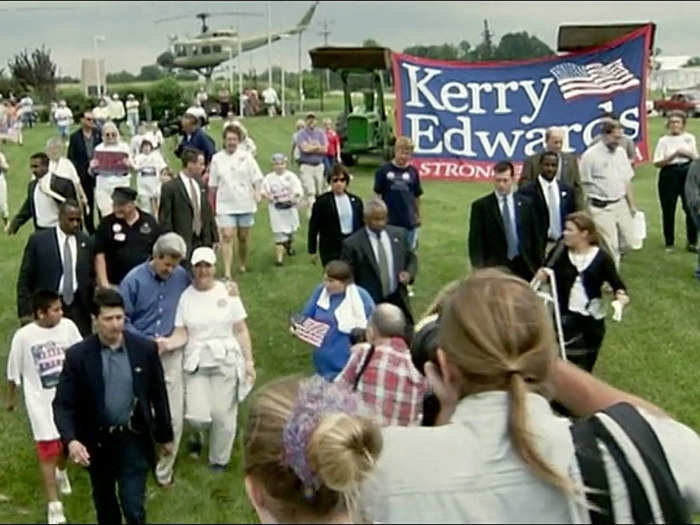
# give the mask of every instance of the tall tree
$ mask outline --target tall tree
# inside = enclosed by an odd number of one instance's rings
[[[10,73],[22,90],[32,89],[45,99],[51,98],[55,95],[57,66],[52,60],[50,56],[50,50],[48,50],[43,46],[36,49],[30,54],[26,49],[15,55],[13,59],[8,61],[8,65]]]
[[[494,58],[498,60],[517,60],[535,58],[552,55],[555,52],[548,46],[534,35],[529,35],[526,31],[504,34],[494,53]]]
[[[366,38],[362,43],[362,47],[382,47],[376,40],[371,38]]]

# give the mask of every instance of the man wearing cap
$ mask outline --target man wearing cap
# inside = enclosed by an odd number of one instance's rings
[[[310,111],[306,117],[306,126],[296,134],[295,145],[299,148],[300,154],[299,162],[300,166],[300,178],[304,192],[303,207],[307,208],[307,213],[310,217],[312,207],[316,197],[324,191],[324,160],[327,148],[327,139],[324,131],[316,128],[316,114]]]
[[[160,229],[156,220],[152,215],[142,210],[134,204],[138,193],[130,187],[119,187],[114,189],[112,196],[113,206],[113,212],[102,219],[95,234],[95,267],[98,285],[104,287],[114,286],[118,285],[131,269],[147,260],[151,253],[154,244],[160,233]]]

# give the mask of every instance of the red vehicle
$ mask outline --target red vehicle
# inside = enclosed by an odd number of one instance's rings
[[[672,110],[679,110],[685,112],[688,117],[700,115],[700,91],[682,91],[674,94],[669,99],[657,100],[654,101],[654,109],[662,115],[665,116]]]

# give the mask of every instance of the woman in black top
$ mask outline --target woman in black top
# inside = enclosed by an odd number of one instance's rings
[[[605,310],[602,300],[602,287],[607,283],[613,290],[615,299],[623,306],[629,302],[625,286],[617,272],[612,257],[599,246],[599,240],[595,225],[589,215],[584,212],[575,212],[566,216],[562,242],[566,248],[563,252],[555,250],[561,254],[549,264],[553,271],[556,279],[558,300],[561,313],[567,358],[578,366],[590,372],[593,368],[599,352],[605,332]],[[537,275],[537,279],[543,281],[547,279],[547,274],[541,269]]]

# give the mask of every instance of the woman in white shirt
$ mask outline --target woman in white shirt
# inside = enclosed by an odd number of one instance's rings
[[[214,251],[206,246],[194,250],[191,259],[194,281],[183,293],[179,301],[175,319],[175,329],[170,337],[158,341],[161,351],[170,351],[185,345],[183,367],[185,374],[185,419],[198,430],[210,429],[209,465],[214,470],[222,470],[229,462],[236,431],[237,408],[251,389],[255,379],[255,372],[250,337],[245,319],[247,315],[239,296],[231,296],[226,285],[214,279],[216,259]]]
[[[73,182],[80,204],[84,210],[87,205],[87,197],[83,188],[76,170],[73,164],[68,158],[64,156],[65,149],[65,145],[61,138],[53,137],[47,141],[45,152],[49,158],[49,173],[51,173],[70,180]]]
[[[678,199],[680,196],[686,219],[686,230],[687,250],[693,252],[697,251],[697,231],[692,213],[688,208],[684,189],[690,162],[698,158],[698,152],[694,135],[685,131],[686,115],[680,111],[671,111],[667,121],[668,133],[659,139],[654,154],[654,165],[659,168],[658,191],[661,206],[663,229],[666,249],[667,253],[673,250],[675,229],[675,212]]]
[[[233,260],[233,245],[236,238],[241,273],[247,272],[247,262],[249,235],[250,230],[254,224],[257,205],[261,197],[262,173],[255,158],[240,145],[244,137],[240,128],[233,125],[224,127],[223,134],[224,149],[213,155],[209,168],[209,187],[215,191],[216,219],[219,228],[224,270],[224,278],[232,279],[231,269]]]
[[[606,283],[611,287],[620,309],[629,302],[625,286],[616,269],[612,257],[604,250],[599,247],[599,241],[595,223],[586,212],[575,212],[565,217],[562,241],[567,248],[550,264],[555,276],[565,342],[567,359],[591,373],[597,359],[605,333],[605,322],[606,310],[602,300],[601,288]],[[537,275],[537,279],[543,281],[547,279],[547,274],[541,269]]]
[[[120,135],[115,123],[107,122],[102,129],[103,142],[95,147],[93,158],[90,162],[89,171],[96,177],[95,190],[95,202],[102,217],[112,213],[112,192],[117,187],[130,187],[130,171],[133,167],[128,144],[120,140]]]
[[[293,237],[299,226],[299,218],[297,205],[303,194],[303,189],[297,175],[287,169],[287,157],[281,153],[277,153],[272,156],[273,171],[265,176],[262,186],[262,196],[268,200],[268,205],[270,224],[274,237],[276,262],[276,266],[282,266],[285,249],[287,254],[291,256],[295,254],[293,246]]]
[[[575,366],[557,358],[552,320],[541,300],[526,281],[495,269],[477,270],[450,295],[439,322],[439,345],[434,362],[425,363],[426,374],[441,404],[441,419],[450,423],[435,427],[383,427],[383,445],[373,478],[363,487],[362,507],[369,519],[376,523],[588,523],[596,512],[588,498],[596,497],[596,508],[610,507],[602,522],[676,522],[667,516],[667,499],[661,498],[659,486],[675,484],[679,509],[693,513],[700,511],[700,438],[691,428],[671,419],[652,404],[613,388]],[[640,459],[639,438],[607,414],[622,408],[654,436],[645,443],[658,442],[657,454]],[[574,415],[590,419],[574,422],[554,414],[548,400],[553,397]],[[584,492],[582,470],[589,472],[590,456],[597,479],[586,476],[586,486],[597,488],[597,493]],[[641,507],[632,504],[645,496],[653,511],[636,521]],[[594,435],[584,449],[578,444],[581,430]],[[660,473],[666,469],[667,483],[656,484],[650,472]],[[599,478],[608,483],[603,490]]]

